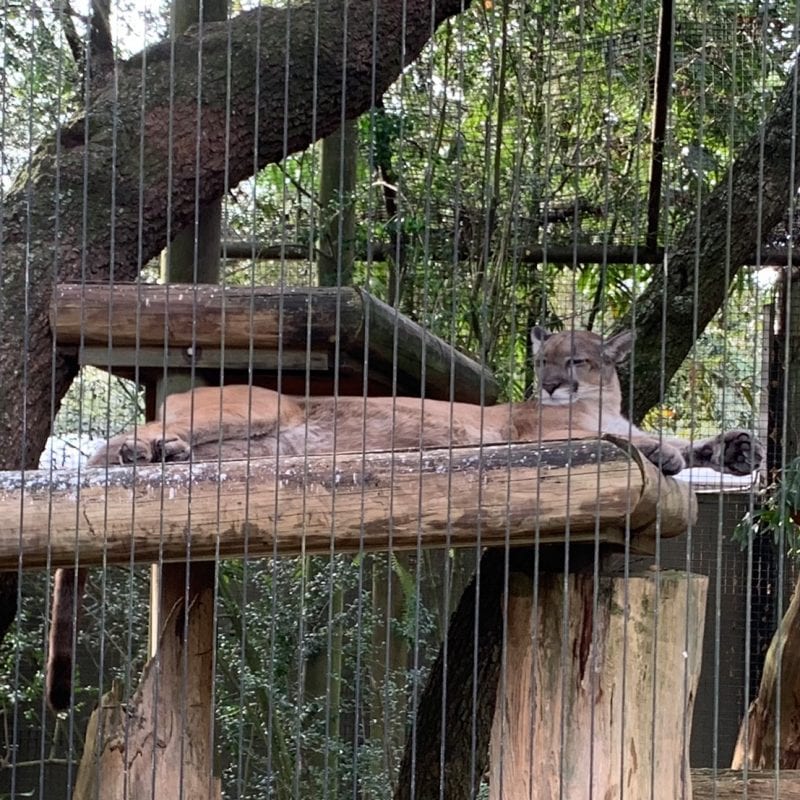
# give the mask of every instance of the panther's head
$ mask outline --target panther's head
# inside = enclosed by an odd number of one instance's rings
[[[633,337],[632,332],[625,332],[604,339],[596,333],[579,330],[550,333],[538,326],[531,329],[531,338],[537,382],[537,399],[542,405],[565,406],[578,400],[588,400],[618,411],[621,405],[621,392],[616,366],[627,357],[632,347]]]

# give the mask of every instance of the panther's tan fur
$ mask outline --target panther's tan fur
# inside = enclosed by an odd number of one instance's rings
[[[615,366],[628,355],[633,337],[627,332],[605,340],[596,334],[583,331],[549,334],[537,328],[531,332],[539,387],[532,400],[489,407],[414,398],[288,397],[267,389],[240,385],[199,389],[167,398],[160,420],[139,426],[135,431],[112,438],[91,458],[89,465],[142,463],[227,457],[363,451],[525,441],[545,441],[613,433],[627,438],[668,475],[690,465],[705,465],[737,474],[750,473],[761,461],[761,446],[745,431],[734,431],[697,443],[656,438],[631,425],[621,414],[621,390]],[[54,709],[68,708],[71,693],[74,613],[83,592],[85,571],[57,570],[47,674],[47,694]]]

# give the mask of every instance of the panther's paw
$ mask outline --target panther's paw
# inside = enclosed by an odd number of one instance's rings
[[[696,445],[693,451],[693,465],[702,466],[708,466],[721,472],[742,476],[748,475],[761,466],[764,458],[764,448],[760,441],[747,430],[733,430],[701,442]]]
[[[139,464],[180,461],[188,460],[191,452],[191,445],[179,436],[165,432],[163,436],[155,438],[143,438],[132,435],[125,439],[119,447],[119,463],[124,465],[131,464]]]

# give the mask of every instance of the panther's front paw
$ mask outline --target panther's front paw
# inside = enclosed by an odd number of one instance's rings
[[[742,430],[735,430],[720,435],[720,456],[722,471],[736,475],[748,475],[760,467],[764,458],[764,448],[760,441],[748,431]]]
[[[692,464],[698,466],[707,466],[725,473],[742,476],[750,474],[761,466],[764,456],[764,448],[760,441],[748,431],[742,430],[733,430],[706,440],[695,445],[692,455]]]
[[[643,455],[658,467],[666,475],[672,475],[676,474],[686,467],[685,459],[679,449],[668,443],[655,440],[649,441],[634,441],[634,443]]]
[[[163,460],[167,462],[188,460],[191,450],[191,445],[179,436],[165,433],[163,437],[153,439],[130,436],[123,441],[119,449],[119,463],[124,465],[133,464],[157,463]]]

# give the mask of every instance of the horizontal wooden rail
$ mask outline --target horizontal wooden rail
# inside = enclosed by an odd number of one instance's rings
[[[74,563],[76,550],[83,564],[143,562],[282,554],[371,551],[441,546],[465,546],[595,540],[623,543],[629,531],[634,549],[644,553],[651,548],[658,518],[661,536],[679,535],[695,517],[696,505],[687,485],[661,475],[654,466],[620,443],[605,439],[564,443],[501,445],[436,450],[275,458],[130,467],[0,473],[0,569],[31,568]]]
[[[800,800],[800,770],[781,770],[777,772],[770,770],[750,770],[745,780],[743,772],[723,769],[716,771],[709,769],[692,769],[693,800],[748,800],[773,800],[777,797],[781,800]]]

